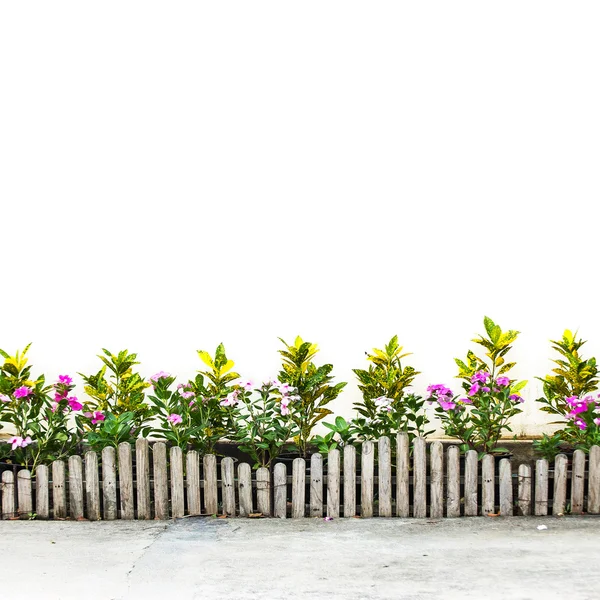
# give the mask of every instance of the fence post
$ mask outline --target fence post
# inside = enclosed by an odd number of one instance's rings
[[[167,462],[166,447],[163,442],[155,442],[152,447],[153,459],[154,487],[154,505],[155,519],[160,520],[169,519],[168,491]]]
[[[305,460],[302,458],[297,458],[293,460],[292,479],[292,518],[303,518],[305,515]]]
[[[2,519],[13,519],[15,516],[15,493],[14,476],[12,471],[8,470],[2,473]]]
[[[67,515],[66,487],[65,484],[65,463],[61,460],[57,460],[52,463],[52,476],[53,504],[54,510],[53,514],[55,519],[65,519]]]
[[[591,514],[596,514],[600,513],[600,446],[595,445],[590,448],[589,457],[589,470],[588,493],[588,512]]]
[[[524,464],[520,464],[518,472],[518,511],[520,515],[525,516],[531,515],[531,494],[532,488],[531,469],[530,465]]]
[[[215,455],[210,454],[203,457],[204,477],[204,490],[205,508],[207,514],[218,514],[218,508],[217,475],[217,463]]]
[[[413,442],[413,516],[416,518],[425,518],[427,515],[426,492],[426,480],[427,476],[426,463],[426,443],[425,439],[421,437],[416,437]]]
[[[460,459],[459,448],[456,446],[450,446],[447,451],[447,517],[451,518],[460,517],[461,512],[460,505]]]
[[[101,457],[103,508],[103,516],[104,520],[116,520],[118,515],[117,500],[117,486],[116,463],[116,452],[114,447],[107,446],[101,450]]]
[[[39,465],[36,469],[36,514],[39,519],[49,519],[49,495],[48,488],[49,482],[48,467],[45,465]]]
[[[356,450],[354,446],[348,445],[343,448],[343,468],[344,502],[344,517],[354,517],[356,514]]]
[[[310,489],[310,517],[322,517],[323,513],[323,463],[322,456],[320,453],[316,453],[311,456]]]
[[[235,517],[236,513],[235,492],[234,462],[233,459],[229,457],[224,457],[221,462],[222,495],[223,497],[223,514]]]
[[[83,519],[84,513],[83,490],[83,467],[81,457],[75,455],[68,458],[69,482],[69,514],[72,519],[80,520]]]
[[[386,435],[378,440],[378,497],[379,501],[378,510],[379,517],[392,517],[392,479],[391,456],[391,449],[390,440]]]
[[[149,447],[148,440],[144,438],[138,438],[135,445],[136,467],[137,508],[137,518],[141,520],[147,520],[151,519],[151,499],[150,484],[149,461]]]
[[[28,470],[20,470],[17,474],[17,485],[18,491],[17,495],[18,499],[18,516],[23,519],[28,517],[33,511],[32,503],[31,472]]]
[[[479,464],[477,451],[473,450],[469,450],[466,454],[465,463],[465,483],[464,490],[465,508],[464,512],[465,516],[477,516],[478,512],[478,468]]]
[[[188,508],[188,514],[197,516],[201,514],[201,500],[200,477],[199,455],[197,451],[193,450],[186,453],[186,480]],[[222,474],[223,496],[223,502],[224,514],[227,514],[225,510],[225,478]],[[223,471],[223,462],[221,466]]]
[[[183,458],[182,449],[178,446],[172,446],[169,451],[170,455],[170,471],[171,501],[171,515],[173,519],[184,517],[184,487],[183,464]]]
[[[277,463],[274,468],[274,517],[284,519],[287,517],[287,469],[285,463]]]
[[[253,511],[252,489],[251,468],[249,464],[245,463],[241,463],[238,467],[239,504],[239,513],[240,517],[248,517]]]
[[[256,471],[257,493],[257,508],[258,512],[266,516],[270,516],[271,512],[270,487],[270,473],[269,469],[265,467],[261,467]]]
[[[338,449],[329,450],[327,462],[327,516],[329,517],[338,518],[340,513],[340,453]]]
[[[577,449],[574,453],[573,458],[571,484],[571,514],[579,514],[583,513],[584,494],[585,474],[585,463],[586,459],[584,451]]]
[[[553,515],[559,515],[564,514],[566,502],[567,472],[567,467],[568,461],[567,456],[563,454],[558,454],[555,459],[553,507]]]
[[[85,469],[86,479],[85,483],[86,491],[86,501],[87,519],[92,520],[100,520],[100,503],[99,486],[98,463],[98,458],[95,452],[90,450],[85,455]]]
[[[396,437],[397,451],[396,462],[396,513],[398,517],[407,518],[410,514],[409,481],[409,437],[407,433],[403,432],[399,432]]]
[[[443,443],[436,441],[431,444],[430,451],[431,470],[430,479],[430,517],[436,519],[443,517],[443,478],[444,474],[443,463]]]
[[[536,461],[535,482],[535,491],[534,514],[537,516],[545,516],[548,512],[548,487],[549,465],[547,459],[540,459]]]
[[[500,486],[499,484],[500,499],[499,504],[501,516],[513,516],[513,496],[512,473],[512,465],[510,459],[506,458],[502,458],[499,466],[500,476]]]
[[[493,455],[486,454],[482,460],[482,516],[486,516],[489,514],[495,514],[495,464]]]

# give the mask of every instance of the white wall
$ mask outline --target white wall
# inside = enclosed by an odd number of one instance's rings
[[[277,370],[278,335],[290,340],[298,333],[322,346],[321,359],[334,362],[338,378],[352,382],[334,407],[347,416],[358,395],[351,369],[362,365],[365,351],[397,333],[422,373],[417,388],[433,382],[454,382],[454,356],[463,356],[485,313],[503,326],[523,331],[515,348],[516,376],[532,379],[549,371],[549,344],[565,327],[580,328],[590,354],[600,354],[597,288],[597,212],[600,154],[598,3],[513,2],[367,3],[295,3],[103,2],[3,3],[0,9],[0,111],[0,237],[2,264],[0,347],[12,351],[33,340],[31,359],[51,379],[59,373],[96,370],[99,347],[137,350],[146,376],[162,368],[188,378],[200,366],[194,350],[212,349],[222,340],[244,376],[264,377]],[[526,391],[526,411],[514,431],[538,433],[540,418],[533,401],[541,391],[535,381]]]

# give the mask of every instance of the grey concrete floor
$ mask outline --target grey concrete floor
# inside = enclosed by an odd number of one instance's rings
[[[2,579],[0,585],[0,599],[85,599],[120,600],[152,598],[253,600],[257,599],[396,599],[417,600],[442,599],[490,599],[599,600],[600,592],[600,518],[587,517],[543,518],[472,518],[449,520],[357,519],[326,521],[317,518],[298,521],[190,518],[174,522],[0,522]],[[549,527],[543,532],[536,528],[542,523]]]

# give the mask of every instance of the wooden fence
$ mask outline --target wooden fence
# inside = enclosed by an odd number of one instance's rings
[[[37,467],[34,479],[28,470],[12,471],[2,472],[1,503],[3,519],[19,518],[93,520],[182,518],[187,515],[270,516],[281,518],[327,517],[398,517],[433,518],[487,515],[495,516],[600,513],[600,447],[594,446],[588,455],[576,450],[571,460],[560,454],[551,465],[543,459],[532,464],[520,464],[515,472],[510,459],[486,455],[480,461],[476,452],[470,451],[462,458],[456,445],[445,449],[439,440],[430,444],[428,453],[424,438],[415,438],[411,453],[407,434],[398,433],[394,452],[389,438],[363,442],[359,457],[354,447],[330,451],[325,460],[321,454],[313,454],[308,462],[299,457],[292,461],[290,474],[287,463],[277,462],[272,469],[260,468],[253,472],[248,463],[236,464],[232,458],[209,455],[202,457],[195,451],[184,453],[177,447],[168,448],[160,441],[150,446],[146,439],[137,440],[134,453],[130,444],[122,443],[117,450],[105,447],[100,456],[93,452]]]

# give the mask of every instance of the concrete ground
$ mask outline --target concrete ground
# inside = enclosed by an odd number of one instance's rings
[[[326,521],[317,518],[298,521],[190,518],[174,522],[0,522],[1,566],[0,598],[26,600],[87,599],[117,600],[155,598],[230,600],[271,599],[367,599],[422,600],[436,599],[511,600],[515,599],[598,600],[600,590],[600,518],[587,517],[543,518],[468,518],[449,520],[357,519]],[[548,530],[536,529],[544,523]]]

